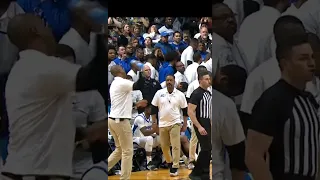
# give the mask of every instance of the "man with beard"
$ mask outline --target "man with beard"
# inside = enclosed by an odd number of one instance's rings
[[[213,39],[215,39],[212,44],[212,53],[215,60],[216,58],[221,68],[222,67],[231,64],[235,64],[242,67],[248,71],[250,70],[250,67],[245,56],[242,51],[237,42],[235,41],[234,36],[237,31],[237,26],[235,17],[232,11],[227,5],[222,3],[218,3],[213,6]],[[216,66],[216,64],[213,65]]]
[[[155,128],[159,125],[159,131],[161,148],[166,161],[169,165],[170,169],[170,176],[178,176],[178,172],[180,156],[181,146],[180,136],[180,132],[185,132],[187,125],[187,102],[185,96],[182,92],[178,90],[174,87],[175,81],[175,77],[172,75],[168,75],[166,78],[166,88],[159,90],[155,95],[153,99],[151,104],[153,105],[152,118]],[[183,110],[184,122],[181,129],[181,116],[180,111]],[[157,116],[157,112],[159,112],[159,123],[157,123]],[[172,148],[172,157],[170,151],[170,144]]]

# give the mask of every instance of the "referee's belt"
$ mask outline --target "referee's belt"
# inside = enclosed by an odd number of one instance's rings
[[[114,120],[119,119],[119,121],[130,120],[129,118],[115,118],[109,117],[109,119]]]

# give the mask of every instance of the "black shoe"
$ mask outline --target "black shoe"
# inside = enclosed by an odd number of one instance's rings
[[[190,180],[202,180],[201,176],[196,176],[191,173],[190,173],[188,177],[189,177]],[[210,178],[209,177],[209,179],[210,179]]]
[[[170,168],[168,163],[164,162],[160,164],[160,168],[166,169]]]
[[[154,162],[152,161],[150,161],[147,165],[147,169],[153,171],[159,170],[158,169],[158,168]]]
[[[179,176],[178,175],[178,168],[170,168],[170,176],[173,177]]]

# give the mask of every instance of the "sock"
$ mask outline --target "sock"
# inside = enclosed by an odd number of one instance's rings
[[[162,163],[165,162],[165,159],[163,155],[162,156]]]
[[[147,162],[147,164],[152,161],[152,157],[150,156],[146,156]]]

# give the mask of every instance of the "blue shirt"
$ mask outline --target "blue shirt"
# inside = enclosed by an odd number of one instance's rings
[[[168,43],[164,43],[160,41],[159,42],[155,44],[154,48],[160,48],[162,51],[163,55],[165,55],[170,52],[175,51],[175,49],[173,49],[173,47]]]
[[[202,60],[204,61],[208,53],[207,51],[199,51],[201,55]]]
[[[163,64],[159,71],[159,82],[161,83],[165,81],[167,76],[170,75],[174,75],[175,71],[171,64],[170,64],[167,62]]]
[[[127,57],[126,59],[122,60],[120,58],[116,58],[114,61],[116,64],[121,66],[125,71],[127,74],[131,69],[131,61],[135,58],[133,57]]]
[[[170,44],[175,51],[179,51],[180,52],[187,48],[189,46],[187,44],[182,41],[178,44],[173,43],[175,42],[171,42]]]
[[[41,17],[46,25],[48,25],[52,30],[55,37],[58,42],[64,34],[68,31],[71,25],[70,12],[68,8],[68,6],[69,0],[46,0],[42,2],[40,1],[42,0],[17,0],[17,2],[22,8],[26,13],[31,13]]]

